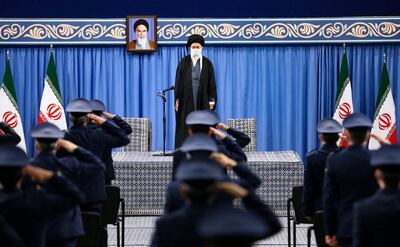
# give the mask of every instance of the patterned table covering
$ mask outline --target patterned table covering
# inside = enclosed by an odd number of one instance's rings
[[[172,167],[172,156],[153,156],[151,152],[118,152],[113,154],[115,171],[117,178],[113,183],[121,188],[122,195],[125,199],[126,205],[126,215],[162,215],[166,196],[166,185],[171,181]],[[286,206],[287,200],[291,195],[291,188],[303,184],[303,166],[300,158],[296,152],[292,151],[275,151],[273,152],[251,152],[247,153],[249,168],[261,178],[262,182],[261,186],[257,191],[258,195],[270,206],[277,215],[282,216],[286,215]]]

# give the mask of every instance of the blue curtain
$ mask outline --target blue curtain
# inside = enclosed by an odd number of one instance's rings
[[[303,158],[305,153],[319,146],[316,130],[316,125],[321,118],[331,116],[333,111],[340,60],[343,50],[342,45],[266,46],[213,46],[205,48],[204,53],[214,64],[219,98],[217,110],[224,122],[229,118],[257,118],[257,150],[296,150]],[[59,47],[54,49],[58,76],[65,106],[72,99],[77,97],[96,98],[103,100],[107,106],[107,110],[122,116],[151,118],[153,126],[153,150],[162,150],[162,101],[156,96],[156,92],[174,84],[175,70],[178,62],[187,52],[183,46],[160,46],[158,52],[150,54],[128,54],[122,46],[109,47]],[[373,116],[383,62],[383,54],[388,53],[388,65],[397,111],[397,116],[400,117],[400,96],[399,92],[400,70],[400,44],[391,45],[350,45],[347,49],[355,110]],[[33,154],[33,142],[29,135],[31,128],[36,124],[45,73],[50,52],[49,47],[10,47],[11,66],[25,130],[26,139],[29,152]],[[167,99],[167,149],[173,149],[175,121],[173,106],[173,94],[171,90]],[[0,53],[0,76],[4,74],[6,47],[1,47]]]

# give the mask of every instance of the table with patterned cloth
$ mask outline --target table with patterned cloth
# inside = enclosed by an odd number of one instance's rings
[[[122,196],[125,200],[126,205],[125,208],[127,215],[161,215],[163,212],[166,194],[166,186],[171,181],[172,165],[172,156],[153,156],[151,152],[118,152],[113,154],[115,171],[117,178],[113,183],[121,188]],[[292,151],[278,151],[274,152],[252,152],[246,153],[248,158],[248,167],[262,179],[262,185],[257,191],[258,195],[273,209],[276,214],[281,216],[286,215],[286,206],[287,200],[291,195],[292,187],[303,184],[303,166],[300,158],[296,152]]]

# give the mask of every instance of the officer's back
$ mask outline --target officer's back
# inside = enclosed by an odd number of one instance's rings
[[[376,247],[380,246],[393,247],[400,245],[398,239],[400,219],[400,192],[399,188],[400,184],[400,146],[396,145],[385,145],[378,150],[372,152],[371,164],[374,169],[374,175],[381,188],[372,196],[355,204],[353,212],[354,217],[353,246],[358,247],[363,247],[367,246]]]
[[[350,229],[352,229],[352,211],[354,203],[373,194],[378,187],[373,177],[373,173],[370,164],[370,154],[364,144],[368,137],[369,129],[372,125],[369,119],[363,114],[355,113],[348,116],[343,122],[343,126],[349,133],[349,138],[350,146],[339,153],[329,156],[327,160],[327,167],[324,182],[324,189],[323,194],[324,200],[323,204],[325,224],[325,229],[328,236],[328,240],[337,238],[341,246],[350,246],[352,241],[352,234]]]
[[[176,212],[166,215],[157,220],[155,232],[153,236],[151,246],[154,247],[185,247],[189,246],[194,247],[200,247],[204,246],[196,230],[197,223],[202,217],[209,204],[209,200],[213,195],[215,190],[216,182],[223,178],[223,171],[215,162],[210,159],[197,159],[195,160],[185,161],[178,170],[177,175],[177,180],[181,182],[181,190],[187,197],[190,203]]]
[[[322,144],[320,148],[309,152],[306,156],[306,160],[304,172],[303,208],[304,215],[311,218],[316,211],[322,210],[322,199],[323,181],[326,165],[326,160],[328,156],[339,151],[337,143],[339,137],[338,133],[341,133],[343,129],[341,125],[335,119],[327,118],[322,120],[318,123],[317,130],[320,135],[320,139]]]

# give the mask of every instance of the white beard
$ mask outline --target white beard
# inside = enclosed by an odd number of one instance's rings
[[[148,38],[138,38],[137,41],[137,43],[139,46],[144,48],[147,47],[148,40],[146,39]]]

